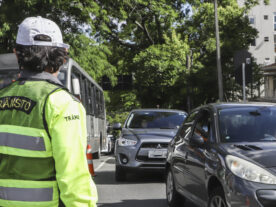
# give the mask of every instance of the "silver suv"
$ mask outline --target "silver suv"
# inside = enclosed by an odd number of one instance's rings
[[[179,127],[183,122],[187,116],[186,112],[178,110],[160,109],[138,109],[130,112],[130,113],[122,129],[119,124],[113,128],[122,130],[120,138],[116,140],[115,149],[116,166],[115,175],[115,179],[118,181],[122,181],[126,179],[127,172],[139,170],[156,170],[161,171],[165,169],[165,164],[168,144],[175,135]]]

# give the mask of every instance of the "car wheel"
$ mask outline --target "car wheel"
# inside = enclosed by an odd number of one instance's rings
[[[115,180],[118,181],[125,181],[126,179],[126,170],[122,168],[121,167],[116,165],[115,172]]]
[[[208,207],[227,207],[226,203],[223,189],[221,187],[217,187],[219,188],[216,188],[211,192],[209,200]]]
[[[169,207],[176,207],[183,206],[183,203],[184,199],[176,190],[174,181],[173,176],[171,171],[168,171],[166,179],[166,192],[167,202]]]

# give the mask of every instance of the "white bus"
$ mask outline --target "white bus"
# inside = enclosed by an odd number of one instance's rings
[[[110,144],[107,137],[106,126],[106,119],[104,97],[102,88],[93,80],[91,76],[80,67],[74,60],[70,58],[65,65],[61,67],[58,77],[65,87],[69,89],[70,92],[80,99],[86,110],[87,114],[87,142],[92,146],[93,159],[98,159],[102,152],[110,152]],[[16,56],[12,53],[0,55],[0,89],[13,81],[17,79],[19,72],[19,67],[17,63]]]

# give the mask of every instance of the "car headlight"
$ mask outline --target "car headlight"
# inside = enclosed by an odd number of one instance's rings
[[[121,146],[132,146],[136,144],[137,142],[138,141],[123,138],[119,138],[118,141],[118,145]]]
[[[267,184],[276,184],[276,178],[274,175],[258,166],[250,162],[240,158],[231,155],[227,155],[226,158],[226,162],[228,167],[231,171],[232,173],[241,178],[247,180],[260,183]]]

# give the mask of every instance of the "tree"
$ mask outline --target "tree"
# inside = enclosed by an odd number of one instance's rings
[[[186,67],[186,55],[189,51],[189,47],[186,39],[180,40],[180,35],[176,35],[173,31],[171,37],[164,37],[166,43],[159,45],[153,45],[142,51],[138,55],[137,54],[133,60],[137,68],[138,68],[135,74],[137,94],[143,106],[148,107],[154,107],[153,103],[154,104],[164,107],[173,106],[173,102],[175,101],[174,93],[168,93],[170,90],[167,89],[173,89],[177,81],[180,80],[185,81],[187,72]]]
[[[115,45],[116,51],[120,51],[122,55],[112,60],[118,67],[118,73],[132,73],[136,79],[137,97],[141,102],[142,107],[154,106],[159,105],[166,107],[177,107],[186,108],[187,96],[193,97],[194,106],[205,102],[217,101],[216,54],[214,19],[214,8],[212,0],[153,1],[135,0],[122,1],[116,0],[114,1],[95,1],[101,10],[93,19],[95,27],[98,32],[96,35],[107,39],[111,45]],[[245,7],[239,7],[236,0],[220,0],[218,10],[219,16],[222,56],[222,62],[225,93],[227,97],[232,93],[234,72],[233,61],[234,51],[247,48],[252,40],[256,37],[257,31],[250,26],[246,13],[249,9],[259,2],[256,0],[246,0]],[[173,37],[173,32],[180,42],[187,44],[187,50],[175,49],[174,47],[176,43]],[[187,71],[186,63],[186,55],[193,63]],[[170,36],[171,40],[170,44],[165,38]]]
[[[124,109],[129,110],[133,107],[154,107],[158,104],[162,107],[185,109],[188,102],[196,106],[206,102],[212,102],[217,100],[216,56],[213,0],[123,0],[97,0],[93,1],[87,0],[55,0],[24,0],[20,1],[14,0],[2,0],[0,10],[0,52],[6,52],[11,51],[14,44],[17,26],[26,16],[41,16],[50,18],[60,25],[66,40],[71,46],[71,56],[79,62],[92,76],[98,80],[104,75],[109,76],[114,84],[115,80],[112,75],[130,74],[135,77],[135,84],[136,90],[109,93],[110,99],[106,106],[111,110]],[[218,6],[222,59],[222,66],[225,94],[226,98],[234,98],[233,91],[239,88],[234,82],[234,71],[233,60],[234,52],[241,49],[246,49],[257,34],[256,30],[250,26],[246,13],[254,6],[259,3],[259,0],[245,0],[245,7],[239,7],[236,0],[218,0]],[[125,105],[123,98],[130,97]],[[254,85],[260,82],[256,76]]]
[[[97,43],[92,39],[88,37],[83,34],[79,34],[77,35],[70,35],[69,43],[70,41],[71,43],[70,56],[84,68],[97,82],[100,82],[102,77],[105,76],[109,77],[114,86],[116,80],[114,75],[116,72],[116,67],[109,63],[108,57],[112,55],[107,45]]]
[[[197,66],[193,67],[193,75],[191,78],[191,82],[193,82],[194,89],[193,94],[197,102],[196,105],[207,102],[212,102],[217,100],[217,94],[216,55],[216,46],[214,22],[214,8],[213,1],[189,1],[193,9],[193,14],[186,24],[179,28],[179,31],[185,35],[188,35],[190,46],[202,54],[196,58],[193,62],[202,63]],[[233,59],[235,51],[237,51],[248,47],[250,43],[256,37],[257,33],[256,29],[252,28],[249,23],[248,19],[246,15],[246,11],[257,3],[256,1],[252,2],[248,1],[245,8],[238,5],[236,0],[221,0],[219,3],[218,11],[220,31],[221,49],[222,57],[222,67],[225,95],[228,100],[231,97],[234,90],[240,87],[234,84],[234,72]],[[206,90],[206,88],[212,88],[212,90]]]
[[[33,16],[40,16],[51,19],[59,25],[62,31],[66,43],[70,43],[71,47],[70,52],[72,57],[95,79],[99,80],[102,75],[107,75],[114,83],[115,79],[114,73],[116,72],[116,68],[109,63],[108,59],[111,54],[110,50],[104,43],[104,41],[98,43],[94,41],[92,36],[93,32],[91,26],[91,14],[97,12],[97,4],[89,0],[31,0],[33,1],[27,0],[2,0],[0,4],[0,53],[6,53],[11,52],[14,47],[18,26],[26,17]]]

